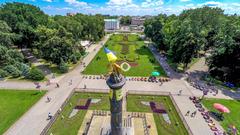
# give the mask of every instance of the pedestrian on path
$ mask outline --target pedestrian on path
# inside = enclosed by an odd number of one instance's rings
[[[179,95],[178,93],[179,97],[182,93],[182,90],[179,90]]]
[[[72,85],[72,78],[69,82],[69,85]]]
[[[51,100],[51,98],[47,96],[47,102],[50,102]]]
[[[158,86],[162,86],[163,82],[161,81],[160,80],[160,85]]]
[[[85,83],[84,85],[84,89],[88,88],[87,87]]]
[[[190,110],[188,110],[186,114],[185,115],[185,116],[189,116],[190,112]]]
[[[39,83],[36,85],[36,89],[40,89],[41,87],[41,85]]]
[[[195,117],[197,112],[198,111],[194,111],[191,115],[191,117]]]
[[[60,87],[58,83],[56,83],[56,87],[59,88]]]
[[[48,116],[48,120],[51,120],[53,116],[52,115],[49,111]]]

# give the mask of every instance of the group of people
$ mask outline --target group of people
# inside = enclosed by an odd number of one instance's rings
[[[191,117],[195,117],[197,113],[197,111],[195,111],[191,113]],[[186,114],[185,115],[185,116],[189,116],[190,112],[190,110],[188,110]]]
[[[47,120],[51,120],[53,116],[50,111],[48,114],[48,116]],[[51,102],[52,98],[48,96],[47,97],[46,99],[48,100],[46,101],[47,103]],[[68,85],[72,85],[73,83],[72,79],[70,79],[68,83],[70,84]],[[60,86],[57,82],[56,84],[56,88],[59,88]],[[49,79],[47,82],[47,85],[50,85],[51,84]],[[41,85],[39,83],[36,85]],[[61,108],[58,110],[61,111]]]

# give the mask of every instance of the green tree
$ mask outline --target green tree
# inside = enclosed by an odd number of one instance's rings
[[[42,71],[34,67],[35,68],[32,68],[26,77],[29,79],[37,81],[43,80],[44,79],[44,75]]]
[[[63,73],[67,73],[69,69],[68,64],[67,66],[67,62],[66,64],[62,58],[61,61],[59,65],[59,70]]]
[[[130,25],[131,23],[131,19],[133,19],[129,16],[123,16],[120,20],[120,24],[123,25]]]
[[[41,24],[43,25],[46,24],[48,16],[44,14],[44,12],[40,10],[41,9],[32,5],[16,2],[12,2],[14,3],[10,3],[2,4],[0,8],[0,20],[7,22],[7,23],[11,28],[13,32],[20,35],[20,37],[17,41],[16,43],[22,47],[23,45],[29,47],[30,47],[35,39],[34,28]]]

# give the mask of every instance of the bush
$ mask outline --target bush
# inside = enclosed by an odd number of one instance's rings
[[[70,57],[72,63],[75,64],[77,63],[77,59],[75,55],[71,55],[71,59]]]
[[[12,65],[8,65],[3,68],[6,72],[10,73],[8,74],[10,75],[14,78],[20,77],[21,73],[17,68]]]
[[[67,62],[66,64],[61,58],[60,66],[59,64],[59,69],[61,73],[67,73],[69,69],[68,64],[67,66]]]
[[[42,71],[36,68],[32,68],[26,77],[29,79],[39,81],[44,79],[44,75]]]
[[[28,72],[29,74],[30,67],[27,65],[26,64],[17,62],[17,63],[14,64],[15,68],[16,66],[17,68],[20,72],[21,75],[26,76],[27,76]]]
[[[0,70],[0,78],[4,78],[8,76],[8,73],[5,71],[1,69]]]
[[[79,59],[80,61],[81,56],[82,56],[80,52],[76,52],[75,55],[78,61]]]

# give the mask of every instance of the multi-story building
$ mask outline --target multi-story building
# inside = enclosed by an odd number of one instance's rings
[[[145,19],[140,17],[132,17],[131,21],[131,25],[138,26],[143,26]]]
[[[120,21],[117,19],[104,19],[105,25],[105,30],[116,30],[120,28],[120,27],[119,24],[120,26]]]

